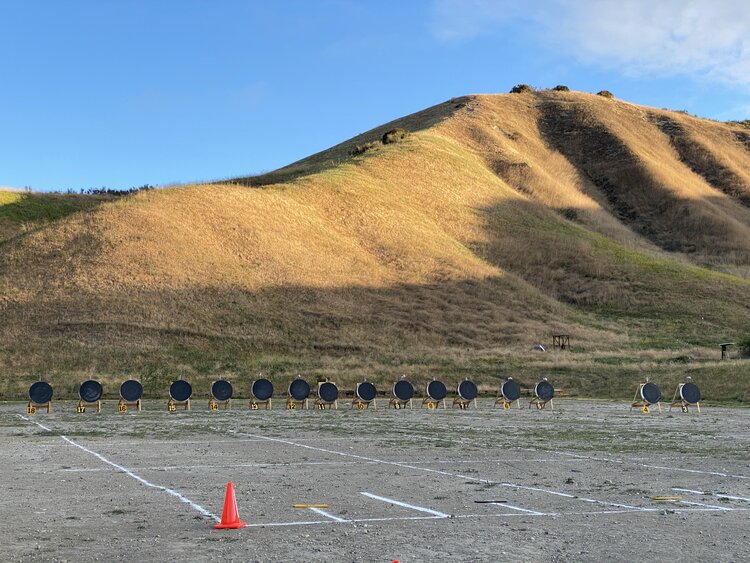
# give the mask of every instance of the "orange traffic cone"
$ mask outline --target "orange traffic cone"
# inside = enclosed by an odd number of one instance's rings
[[[238,513],[233,482],[228,482],[226,490],[225,499],[222,516],[220,523],[215,525],[214,528],[219,529],[235,529],[244,527],[248,524],[241,522]]]

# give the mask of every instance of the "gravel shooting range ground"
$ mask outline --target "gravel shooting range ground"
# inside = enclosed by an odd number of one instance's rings
[[[351,561],[583,561],[626,560],[738,561],[750,558],[750,410],[702,405],[702,413],[658,410],[645,414],[623,403],[555,398],[554,410],[493,408],[493,400],[480,400],[478,409],[388,409],[382,400],[376,409],[356,410],[341,401],[339,410],[288,411],[275,402],[273,410],[249,410],[246,401],[235,401],[231,410],[209,411],[205,403],[194,401],[192,411],[167,412],[165,402],[145,401],[143,412],[118,413],[114,402],[105,402],[101,413],[76,413],[75,402],[54,401],[52,413],[27,414],[25,402],[0,404],[2,477],[3,560],[77,561],[100,560]],[[226,486],[234,482],[240,518],[249,526],[235,530],[213,530],[221,515]],[[293,508],[294,504],[325,504],[327,508]]]

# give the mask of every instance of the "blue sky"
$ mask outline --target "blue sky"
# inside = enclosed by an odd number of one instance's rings
[[[0,0],[0,185],[38,189],[123,188],[209,180],[268,171],[328,147],[372,127],[455,96],[472,93],[504,93],[519,82],[547,88],[561,83],[582,91],[611,90],[617,97],[640,104],[678,109],[721,120],[750,118],[750,2],[731,0],[544,0],[523,3],[500,0],[438,0],[388,1],[304,0],[250,1]]]

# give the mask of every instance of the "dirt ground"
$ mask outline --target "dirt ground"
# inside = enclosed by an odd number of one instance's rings
[[[54,402],[52,412],[27,415],[25,402],[0,404],[1,516],[3,524],[2,560],[88,561],[199,560],[254,561],[588,561],[649,559],[693,561],[747,561],[750,548],[750,409],[703,407],[703,414],[629,412],[629,404],[559,399],[552,409],[492,409],[492,401],[480,402],[478,410],[386,409],[353,410],[343,403],[338,411],[249,410],[243,401],[228,411],[210,412],[205,403],[194,403],[192,411],[167,412],[164,402],[146,402],[144,412],[117,413],[114,402],[105,403],[102,413],[75,414],[75,403]],[[241,530],[213,530],[229,480],[235,483],[240,516],[250,525]],[[296,503],[325,503],[325,509],[292,508]],[[652,500],[656,496],[677,497],[671,501]]]

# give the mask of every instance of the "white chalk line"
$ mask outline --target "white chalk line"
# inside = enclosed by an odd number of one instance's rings
[[[288,440],[257,435],[232,429],[225,430],[232,434],[264,439],[271,442],[281,443],[286,445],[303,448],[339,456],[354,458],[387,465],[391,465],[408,469],[433,473],[486,484],[494,484],[510,488],[539,492],[577,500],[578,496],[553,490],[510,483],[504,483],[440,470],[392,461],[382,460],[365,456],[332,450],[295,442]],[[587,502],[592,501],[599,504],[645,511],[645,508],[593,499],[588,499]],[[223,428],[216,431],[224,432]]]
[[[515,506],[508,503],[490,503],[497,506],[502,506],[509,509],[538,516],[543,516],[548,514],[546,513],[536,511]]]
[[[380,462],[359,460],[357,461],[316,461],[294,462],[269,462],[226,464],[178,465],[160,466],[140,466],[130,468],[134,470],[173,471],[200,469],[251,468],[261,468],[316,465],[333,466],[368,465],[378,464]],[[472,464],[476,465],[498,463],[542,463],[560,461],[555,459],[520,459],[458,460],[397,461],[395,463],[410,463],[416,465]],[[71,472],[96,472],[113,471],[109,468],[73,468],[67,467],[58,469],[58,471]],[[582,462],[585,460],[569,460],[573,462]],[[252,440],[260,443],[265,440]]]
[[[698,490],[679,488],[673,487],[672,490],[679,492],[683,492],[696,494],[704,496],[713,496],[718,498],[722,498],[730,500],[737,500],[746,502],[750,502],[750,498],[720,493],[712,493]]]
[[[334,515],[320,508],[312,507],[308,510],[310,510],[331,520],[335,522],[344,523],[348,523],[352,521]]]
[[[123,466],[109,460],[100,454],[82,445],[77,443],[64,435],[60,435],[60,438],[69,444],[93,456],[144,485],[166,493],[176,498],[181,502],[186,504],[204,516],[213,519],[217,522],[222,521],[219,517],[175,490],[173,489],[152,483],[141,477]],[[32,423],[47,431],[51,431],[50,429],[35,421],[23,416],[17,415],[22,419]]]
[[[733,508],[724,507],[703,503],[687,501],[677,501],[681,504],[684,504],[692,506],[699,506],[712,509],[723,511],[734,511]]]
[[[641,463],[633,460],[625,459],[617,459],[602,457],[590,456],[553,450],[549,452],[565,456],[581,459],[618,464],[629,464],[651,469],[656,469],[670,471],[691,473],[740,479],[750,479],[750,477],[743,475],[738,475],[724,472],[699,470],[675,467]]]
[[[360,494],[366,497],[395,505],[425,513],[431,514],[436,517],[441,518],[447,518],[451,515],[431,509],[410,504],[400,501],[366,492],[360,492]]]

